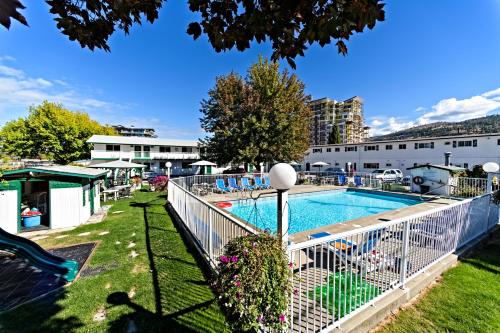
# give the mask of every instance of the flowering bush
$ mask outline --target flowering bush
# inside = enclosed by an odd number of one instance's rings
[[[291,271],[287,256],[281,241],[275,237],[268,234],[243,236],[233,239],[225,246],[224,253],[219,259],[218,274],[214,283],[223,305],[227,310],[230,317],[230,321],[235,331],[256,331],[265,326],[270,332],[282,332],[288,325],[287,312],[292,286]]]
[[[166,176],[157,176],[150,180],[150,185],[157,191],[164,191],[166,190],[169,178]]]

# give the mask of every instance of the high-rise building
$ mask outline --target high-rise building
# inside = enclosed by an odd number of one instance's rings
[[[120,136],[128,136],[145,137],[149,137],[156,138],[155,130],[152,128],[137,128],[133,126],[128,127],[120,125],[114,125],[116,126],[112,126],[117,132]]]
[[[359,96],[355,96],[344,101],[338,101],[327,98],[323,98],[311,101],[309,104],[313,112],[311,124],[311,136],[310,141],[311,145],[322,145],[330,143],[329,139],[334,128],[337,124],[340,138],[340,143],[358,143],[363,142],[367,139],[369,127],[364,125],[363,106],[363,100]]]

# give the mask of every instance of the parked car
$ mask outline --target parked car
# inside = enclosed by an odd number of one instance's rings
[[[385,182],[400,182],[403,178],[404,177],[402,172],[398,169],[386,169],[388,170],[381,169],[377,169],[372,172],[372,176]]]
[[[325,169],[322,171],[330,175],[346,175],[346,173],[344,169],[339,167],[330,167]]]
[[[245,174],[246,172],[247,171],[243,168],[239,167],[235,168],[233,168],[227,169],[223,171],[223,174]]]

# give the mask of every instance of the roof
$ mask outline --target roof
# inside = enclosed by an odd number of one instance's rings
[[[143,145],[160,146],[177,146],[198,147],[198,141],[194,140],[180,140],[168,139],[145,137],[123,136],[94,135],[89,139],[88,138],[87,143],[115,144]]]
[[[59,175],[91,179],[98,178],[108,173],[108,171],[106,170],[93,169],[89,168],[73,166],[65,165],[66,166],[58,165],[48,166],[34,167],[15,170],[8,171],[4,172],[4,176],[28,173],[32,172],[33,173],[48,174]]]
[[[145,168],[146,166],[142,164],[139,164],[121,160],[115,160],[113,161],[112,161],[101,163],[94,164],[89,166],[91,168],[115,169],[124,169],[141,168]]]
[[[463,171],[466,169],[464,168],[451,165],[447,166],[443,165],[425,164],[422,165],[419,165],[412,167],[407,168],[407,171],[408,170],[427,167],[428,168],[435,168],[445,170],[452,172]]]

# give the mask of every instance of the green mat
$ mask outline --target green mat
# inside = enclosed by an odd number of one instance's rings
[[[377,287],[364,281],[361,276],[354,274],[337,273],[328,277],[327,283],[317,287],[307,293],[310,298],[314,299],[338,319],[351,312],[373,299],[380,294],[380,289]],[[340,307],[340,316],[339,314]]]

